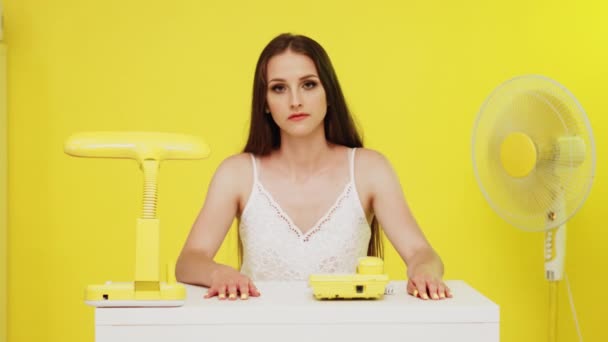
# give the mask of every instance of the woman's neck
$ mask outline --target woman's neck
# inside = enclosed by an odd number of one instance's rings
[[[296,181],[301,180],[305,180],[322,172],[330,165],[331,156],[333,148],[332,144],[326,140],[323,130],[319,130],[311,136],[301,137],[283,136],[281,140],[281,146],[276,155],[278,161],[280,166],[287,175],[289,177]]]

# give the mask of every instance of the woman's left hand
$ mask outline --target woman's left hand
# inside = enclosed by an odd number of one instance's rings
[[[452,297],[452,294],[449,288],[443,281],[440,276],[434,275],[433,272],[427,271],[423,269],[419,269],[419,270],[412,272],[412,276],[408,278],[407,289],[408,294],[425,300],[429,299],[438,300]]]

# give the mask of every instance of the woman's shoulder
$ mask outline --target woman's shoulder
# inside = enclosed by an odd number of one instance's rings
[[[224,158],[224,159],[221,164],[221,165],[225,165],[233,167],[236,166],[242,166],[246,163],[252,164],[252,154],[248,153],[238,153],[236,154],[230,155]]]
[[[362,167],[366,169],[373,169],[379,167],[390,165],[388,160],[385,155],[378,151],[373,149],[360,147],[356,149],[356,156],[355,158],[357,163]]]
[[[376,182],[378,177],[385,177],[393,173],[393,169],[391,163],[385,155],[379,151],[367,148],[357,148],[355,158],[355,172],[361,180]]]
[[[221,162],[217,169],[217,173],[228,174],[234,176],[242,175],[247,171],[251,172],[252,168],[252,155],[248,153],[238,153],[227,157]]]
[[[218,181],[231,183],[234,186],[239,187],[245,181],[252,177],[246,177],[253,173],[252,159],[250,154],[246,153],[238,153],[240,154],[231,155],[227,157],[220,163],[215,172],[214,177]]]
[[[220,163],[215,172],[212,183],[221,188],[225,196],[229,196],[233,195],[237,198],[241,198],[247,190],[251,188],[253,170],[251,154],[245,153],[240,153],[226,157],[221,163]]]

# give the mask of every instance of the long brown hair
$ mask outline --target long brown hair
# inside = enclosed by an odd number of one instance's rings
[[[288,50],[308,56],[314,63],[319,74],[320,80],[325,91],[328,108],[324,119],[325,139],[334,144],[350,147],[363,147],[363,143],[347,105],[336,74],[328,55],[321,45],[309,37],[284,33],[271,40],[261,53],[256,66],[254,78],[249,136],[243,152],[259,155],[267,155],[280,147],[281,141],[279,128],[270,115],[265,113],[267,106],[266,100],[267,92],[267,65],[271,58]],[[368,255],[373,256],[383,257],[383,248],[380,228],[378,222],[374,216],[371,225],[371,237],[368,248]]]

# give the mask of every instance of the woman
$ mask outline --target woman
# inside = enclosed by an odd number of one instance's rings
[[[389,162],[378,152],[363,148],[328,55],[317,42],[305,36],[282,34],[271,41],[264,49],[256,66],[249,137],[243,153],[228,158],[221,163],[212,179],[205,203],[192,228],[178,260],[176,274],[178,281],[210,287],[205,297],[240,299],[261,295],[254,285],[254,280],[304,280],[313,273],[354,273],[359,258],[368,255],[383,256],[378,222],[408,267],[408,293],[423,299],[439,299],[452,296],[442,280],[443,264],[422,233],[411,213],[403,196],[398,179]],[[212,261],[235,217],[239,219],[239,233],[242,243],[243,263],[240,271]]]

